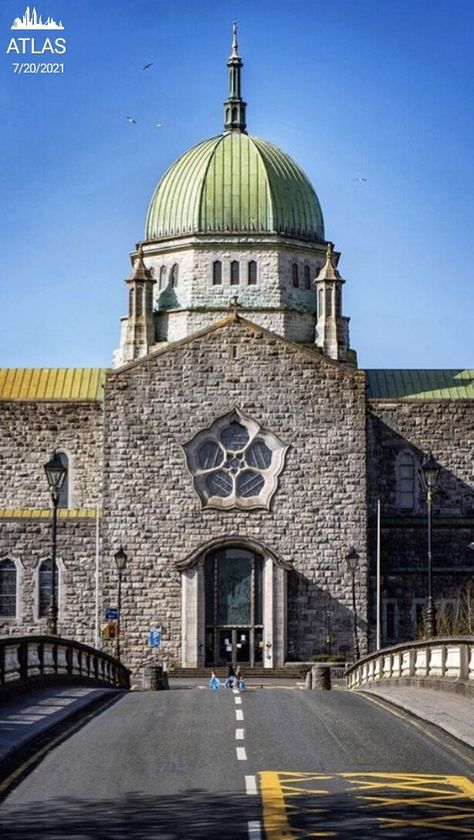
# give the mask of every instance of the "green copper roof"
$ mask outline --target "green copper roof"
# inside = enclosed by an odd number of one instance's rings
[[[270,143],[247,135],[238,130],[202,142],[185,153],[171,166],[158,185],[149,208],[146,225],[146,240],[195,233],[212,233],[261,232],[286,234],[319,241],[324,240],[324,226],[321,208],[313,187],[300,167],[285,153]]]
[[[447,370],[391,370],[374,369],[365,371],[368,398],[385,399],[474,399],[474,370],[461,369]]]

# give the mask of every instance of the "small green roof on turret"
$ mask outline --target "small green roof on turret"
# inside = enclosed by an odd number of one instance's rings
[[[171,166],[158,185],[149,208],[146,225],[146,239],[151,240],[192,234],[261,233],[274,233],[320,242],[324,242],[324,223],[321,209],[316,193],[304,172],[286,153],[267,141],[246,134],[245,102],[241,98],[240,74],[242,62],[237,52],[236,27],[234,23],[232,53],[227,65],[229,69],[229,96],[224,105],[224,134],[204,141],[187,151]]]

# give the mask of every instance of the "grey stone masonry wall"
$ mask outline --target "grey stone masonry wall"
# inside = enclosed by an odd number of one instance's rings
[[[1,400],[0,408],[0,508],[7,509],[30,508],[48,508],[50,504],[50,494],[43,466],[55,449],[67,452],[70,465],[70,508],[94,507],[101,500],[102,464],[102,433],[103,411],[101,401],[64,401],[28,400],[7,401]]]
[[[60,516],[58,520],[57,539],[57,562],[59,578],[59,610],[58,627],[59,635],[89,644],[95,644],[95,585],[96,523],[94,517],[67,519]],[[7,557],[15,561],[17,566],[17,583],[18,593],[16,618],[0,619],[0,635],[38,633],[46,633],[46,618],[38,619],[38,567],[41,561],[51,556],[51,522],[49,518],[38,518],[33,514],[27,518],[10,517],[1,519],[0,538],[0,559]]]
[[[381,505],[381,571],[382,605],[389,603],[395,622],[395,633],[387,639],[383,625],[382,643],[391,643],[413,639],[420,630],[416,625],[416,617],[426,605],[428,580],[427,541],[427,507],[416,473],[414,477],[414,504],[412,510],[401,507],[397,466],[402,453],[410,453],[415,459],[415,468],[421,463],[423,455],[430,449],[442,468],[433,500],[433,529],[432,550],[433,596],[438,606],[444,603],[455,605],[456,599],[466,582],[474,580],[474,552],[468,547],[474,537],[474,493],[473,470],[474,434],[474,400],[417,400],[391,401],[373,400],[368,403],[368,464],[370,590],[371,613],[370,617],[371,647],[375,642],[376,546],[376,504],[379,497]]]
[[[288,655],[303,659],[323,648],[326,611],[331,611],[334,650],[352,650],[351,587],[343,559],[352,544],[361,555],[357,580],[357,603],[362,637],[365,630],[367,598],[365,408],[364,377],[239,319],[228,318],[221,324],[109,375],[106,386],[105,411],[104,555],[111,558],[121,543],[129,556],[123,584],[122,622],[124,661],[137,671],[147,654],[147,634],[150,627],[163,626],[163,655],[178,661],[181,647],[181,580],[175,564],[214,539],[249,537],[272,549],[281,560],[291,563],[288,623]],[[270,510],[228,510],[203,509],[185,465],[183,443],[237,406],[290,447]],[[113,598],[117,577],[112,567],[104,582],[104,599]]]

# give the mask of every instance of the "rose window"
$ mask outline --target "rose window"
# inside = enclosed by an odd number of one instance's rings
[[[204,506],[228,509],[232,507],[248,508],[269,507],[270,501],[277,487],[277,479],[284,465],[284,460],[287,449],[273,433],[262,429],[258,423],[235,409],[232,413],[215,421],[209,428],[200,432],[190,441],[184,445],[187,465],[193,477],[195,488]]]

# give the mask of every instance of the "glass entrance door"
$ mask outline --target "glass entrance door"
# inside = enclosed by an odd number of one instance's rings
[[[252,666],[262,660],[263,618],[263,558],[256,553],[236,547],[224,549],[207,556],[205,562],[206,665],[244,664]]]

